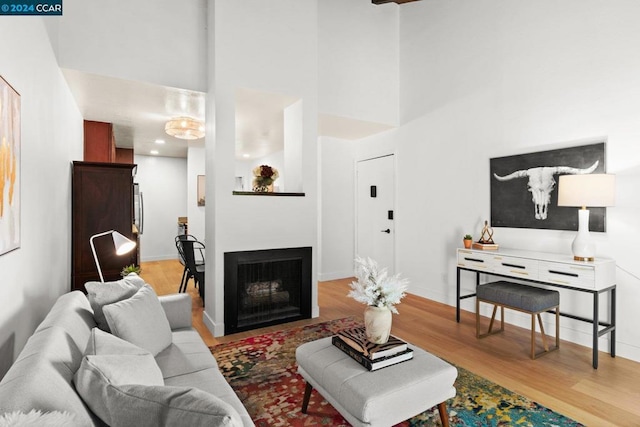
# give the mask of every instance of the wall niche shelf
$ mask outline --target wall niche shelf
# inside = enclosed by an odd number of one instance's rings
[[[250,196],[270,196],[283,197],[281,196],[288,197],[304,197],[306,193],[294,192],[263,192],[241,191],[233,191],[232,193],[233,195]]]

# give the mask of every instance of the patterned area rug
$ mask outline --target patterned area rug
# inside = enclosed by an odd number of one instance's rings
[[[297,327],[218,345],[211,348],[223,374],[241,399],[257,427],[296,426],[350,426],[339,413],[315,391],[311,395],[307,414],[300,413],[305,385],[304,379],[298,375],[295,359],[295,349],[302,343],[333,335],[339,330],[361,325],[351,317],[302,327]],[[451,426],[581,426],[583,425],[468,371],[458,367],[458,377],[455,384],[457,396],[447,402]],[[405,422],[399,426],[441,426],[437,408],[433,408]]]

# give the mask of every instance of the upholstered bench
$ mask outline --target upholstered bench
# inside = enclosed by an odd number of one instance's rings
[[[437,405],[443,426],[449,426],[446,401],[456,395],[454,384],[457,374],[457,368],[418,347],[411,346],[414,355],[413,359],[374,371],[369,371],[333,345],[330,337],[303,344],[296,349],[296,358],[299,367],[298,371],[307,382],[302,408],[302,412],[306,414],[311,392],[314,387],[352,426],[386,427],[399,423]]]
[[[558,349],[560,344],[559,335],[559,292],[551,290],[504,281],[499,281],[480,285],[476,289],[476,338],[483,338],[504,331],[504,307],[531,314],[531,359]],[[547,341],[540,313],[554,309],[556,320],[555,347],[550,350]],[[480,334],[480,302],[490,303],[494,305],[488,332],[484,334]],[[536,316],[540,327],[544,352],[535,353],[535,335],[536,327],[535,322]],[[493,332],[493,326],[498,306],[501,308],[501,326],[499,330]]]

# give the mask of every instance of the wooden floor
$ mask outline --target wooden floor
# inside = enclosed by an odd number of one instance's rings
[[[461,324],[455,322],[455,308],[409,294],[398,307],[400,314],[394,316],[392,333],[425,349],[434,354],[589,426],[640,426],[640,364],[620,357],[612,358],[606,353],[600,352],[599,368],[595,371],[591,366],[591,349],[562,340],[560,350],[535,360],[529,359],[530,343],[530,331],[507,324],[504,333],[480,340],[475,338],[475,318],[473,313],[463,311]],[[194,326],[209,346],[274,330],[351,316],[361,317],[364,307],[347,296],[349,280],[320,282],[318,294],[321,317],[218,338],[214,338],[204,325],[202,319],[202,303],[191,281],[188,289],[194,300],[193,309]],[[142,262],[142,276],[160,295],[177,292],[183,267],[176,261]]]

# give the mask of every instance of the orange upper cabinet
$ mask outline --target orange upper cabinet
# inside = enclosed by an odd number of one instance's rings
[[[84,121],[84,161],[89,162],[104,162],[111,163],[116,161],[115,146],[115,139],[113,133],[113,127],[111,123],[98,122],[94,121]]]
[[[123,148],[116,148],[115,153],[115,163],[133,164],[134,162],[134,151],[133,149]]]
[[[123,148],[116,148],[115,139],[113,132],[113,124],[109,123],[93,121],[84,121],[84,162],[91,162],[134,164],[133,149]]]

